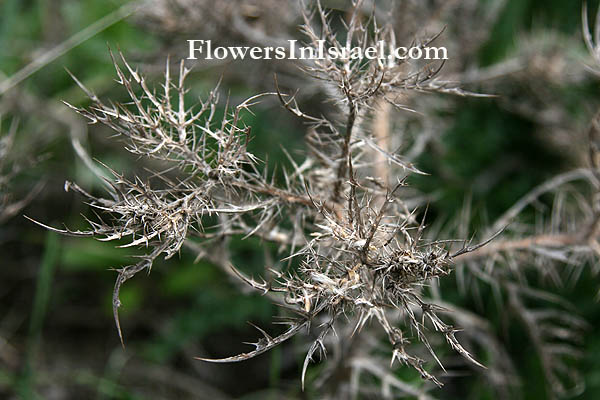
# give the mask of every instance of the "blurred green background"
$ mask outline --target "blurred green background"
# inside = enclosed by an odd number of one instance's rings
[[[46,231],[17,215],[0,227],[0,397],[31,399],[155,399],[203,398],[223,395],[248,399],[297,397],[313,398],[314,392],[300,393],[299,384],[302,356],[286,346],[240,365],[206,365],[192,359],[204,351],[223,356],[249,349],[242,342],[257,335],[247,320],[267,327],[276,311],[263,297],[240,294],[221,271],[203,262],[194,263],[194,255],[186,251],[168,261],[159,260],[149,275],[139,275],[125,284],[121,292],[121,321],[127,347],[121,348],[112,319],[111,296],[116,274],[109,269],[130,263],[130,252],[96,240],[62,237]],[[88,101],[65,71],[65,67],[102,98],[123,100],[123,93],[114,89],[114,70],[106,47],[120,48],[132,63],[144,66],[146,55],[160,53],[161,37],[140,28],[132,19],[116,17],[113,24],[46,65],[0,97],[3,132],[18,119],[16,158],[43,157],[12,181],[14,195],[23,197],[40,181],[45,182],[43,190],[21,213],[54,226],[66,224],[73,229],[85,227],[81,214],[91,214],[77,195],[62,191],[64,180],[75,181],[92,191],[101,188],[72,150],[70,132],[72,119],[81,119],[60,102],[85,105]],[[452,111],[452,124],[444,128],[444,154],[428,152],[418,160],[419,168],[432,175],[411,181],[420,191],[438,193],[429,215],[452,219],[460,214],[468,193],[473,203],[473,228],[497,217],[528,190],[558,172],[577,165],[565,151],[532,134],[538,122],[504,107],[501,99],[461,99]],[[0,0],[0,82],[55,46],[122,6],[121,2],[110,0]],[[500,62],[513,54],[521,34],[546,30],[581,37],[581,0],[509,0],[492,28],[492,36],[478,52],[481,66]],[[600,399],[600,338],[596,333],[600,325],[600,310],[594,296],[600,285],[588,268],[575,284],[558,289],[590,324],[582,344],[583,358],[577,366],[585,375],[586,391],[577,399]],[[283,143],[295,153],[302,148],[303,126],[272,103],[257,108],[245,121],[254,128],[253,151],[275,163],[285,160],[279,144]],[[479,311],[494,323],[511,352],[523,381],[523,399],[548,398],[542,373],[531,347],[518,329],[508,329],[488,295],[489,303]],[[552,88],[560,97],[576,131],[584,127],[600,100],[598,83],[587,79],[581,83]],[[134,172],[139,166],[102,127],[94,127],[84,141],[93,156],[117,169]],[[492,399],[495,393],[469,376],[456,379],[434,394],[441,398]],[[265,260],[265,244],[253,239],[232,241],[232,254],[245,271],[259,270]],[[473,187],[480,175],[500,153],[517,166],[489,184]],[[194,72],[190,96],[203,96],[223,73],[218,66]],[[224,81],[234,100],[254,93],[255,89],[238,81]],[[517,83],[507,95],[518,99],[525,87]],[[477,309],[471,300],[456,296],[455,302]],[[583,40],[573,51],[585,55]],[[319,365],[310,367],[309,376],[318,372]],[[159,70],[149,74],[158,79]],[[420,379],[408,373],[406,379]]]

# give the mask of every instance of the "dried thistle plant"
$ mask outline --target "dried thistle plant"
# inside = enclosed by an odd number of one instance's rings
[[[304,359],[302,386],[310,360],[332,348],[335,359],[314,384],[318,387],[336,381],[331,397],[343,398],[372,389],[358,383],[363,372],[380,378],[382,395],[388,399],[400,393],[428,399],[427,388],[418,388],[394,378],[377,354],[383,340],[388,341],[389,359],[414,368],[426,379],[441,387],[440,376],[425,366],[427,357],[443,369],[443,357],[436,352],[443,342],[473,366],[484,367],[455,335],[463,327],[463,339],[494,353],[488,379],[501,391],[512,381],[514,368],[486,321],[445,301],[437,283],[454,272],[463,294],[483,284],[492,286],[500,303],[520,318],[538,352],[552,392],[561,396],[580,389],[580,378],[564,359],[577,354],[575,343],[584,322],[564,312],[569,306],[555,296],[529,286],[525,274],[529,268],[557,283],[565,279],[560,267],[567,265],[573,280],[587,263],[595,264],[599,253],[596,196],[598,185],[596,154],[592,149],[592,168],[581,168],[558,176],[532,191],[504,214],[477,240],[455,239],[454,232],[435,231],[426,226],[423,203],[407,195],[406,176],[423,173],[411,162],[418,150],[404,157],[392,150],[387,138],[393,108],[406,113],[406,100],[430,93],[478,96],[438,77],[444,63],[426,64],[372,60],[319,60],[301,65],[308,75],[317,80],[334,108],[325,115],[314,116],[302,110],[295,96],[283,93],[275,80],[275,91],[251,97],[218,117],[219,87],[197,105],[187,105],[185,81],[190,72],[182,61],[175,77],[167,60],[164,83],[157,91],[121,56],[114,60],[118,83],[132,100],[125,104],[105,103],[76,80],[92,101],[90,108],[71,107],[92,122],[106,125],[125,141],[127,150],[142,159],[159,161],[164,167],[146,178],[130,177],[109,168],[113,178],[105,180],[106,197],[92,195],[72,182],[65,186],[83,195],[98,215],[84,232],[46,227],[66,235],[97,237],[100,241],[128,241],[121,246],[148,249],[138,263],[120,268],[113,295],[114,319],[123,342],[118,316],[120,286],[140,271],[149,270],[159,256],[172,257],[185,245],[218,266],[237,281],[261,292],[282,308],[278,322],[287,328],[276,336],[257,327],[262,336],[249,352],[221,359],[199,358],[210,362],[238,362],[257,356],[301,333],[315,334]],[[285,183],[281,185],[247,148],[252,129],[244,124],[243,114],[265,96],[276,96],[284,108],[308,124],[307,155],[301,164],[290,158],[291,170],[285,172]],[[365,2],[356,0],[340,34],[322,4],[302,7],[302,31],[315,49],[323,39],[329,47],[368,47],[382,40],[390,49],[406,38],[397,36],[391,24],[378,25],[375,11],[365,12]],[[279,244],[289,262],[272,269],[262,279],[250,277],[231,264],[223,237],[254,236]],[[547,192],[556,195],[550,218],[533,227],[519,222],[520,213]],[[460,238],[471,237],[464,223],[458,222]],[[568,185],[577,180],[585,182],[587,193]],[[440,36],[438,32],[418,43],[424,47]],[[348,376],[333,378],[335,370],[349,370]],[[598,127],[594,123],[591,135],[593,147]],[[531,308],[530,299],[548,306]],[[221,247],[222,251],[206,251],[207,246]],[[588,34],[587,45],[596,48]]]

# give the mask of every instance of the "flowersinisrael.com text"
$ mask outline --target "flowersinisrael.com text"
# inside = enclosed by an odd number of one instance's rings
[[[213,46],[212,40],[188,40],[189,50],[187,59],[194,60],[200,58],[208,60],[223,60],[229,58],[235,60],[248,58],[258,60],[269,60],[273,59],[280,60],[286,59],[293,60],[318,60],[329,59],[352,60],[365,58],[371,60],[375,59],[390,60],[422,59],[429,60],[448,60],[448,53],[446,47],[433,47],[421,46],[388,48],[386,52],[386,46],[384,41],[379,41],[375,46],[365,47],[326,47],[325,39],[318,41],[318,47],[306,47],[298,46],[297,40],[288,40],[289,47],[280,46],[276,47],[222,46]]]

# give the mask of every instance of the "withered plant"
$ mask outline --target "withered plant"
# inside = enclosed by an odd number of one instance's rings
[[[427,197],[421,196],[406,183],[411,174],[427,175],[412,162],[425,148],[431,125],[421,137],[394,136],[394,120],[419,109],[414,100],[431,96],[481,96],[440,75],[444,63],[389,60],[324,59],[300,65],[327,98],[326,112],[315,115],[301,109],[295,93],[286,93],[273,79],[273,91],[256,95],[233,107],[223,100],[218,86],[199,104],[188,104],[186,84],[190,71],[182,60],[175,72],[167,59],[164,81],[157,89],[120,54],[113,58],[118,82],[132,101],[121,104],[103,101],[74,78],[93,102],[88,108],[71,107],[90,121],[112,128],[130,153],[161,167],[145,177],[130,176],[104,165],[110,173],[104,196],[95,196],[71,181],[64,186],[81,194],[97,214],[85,231],[47,227],[59,233],[122,243],[121,247],[148,249],[136,264],[119,267],[113,298],[113,311],[119,335],[123,341],[118,315],[120,286],[139,272],[150,270],[159,257],[171,258],[185,248],[219,267],[241,286],[257,289],[282,309],[276,322],[286,327],[276,335],[262,328],[252,351],[221,359],[198,358],[210,362],[239,362],[255,357],[299,334],[311,338],[304,360],[302,386],[310,361],[330,353],[334,355],[313,383],[336,399],[376,391],[388,399],[399,394],[430,398],[431,385],[416,386],[400,380],[391,369],[402,364],[416,369],[423,378],[441,387],[445,360],[454,356],[438,349],[451,348],[504,395],[519,384],[509,357],[487,320],[446,301],[439,282],[455,274],[461,294],[474,293],[481,284],[493,288],[497,302],[519,318],[536,348],[552,394],[560,396],[581,390],[581,379],[569,360],[578,354],[575,345],[584,324],[561,298],[527,284],[531,271],[554,283],[577,278],[586,264],[596,265],[600,247],[597,241],[600,217],[596,196],[598,190],[597,119],[590,130],[592,164],[559,175],[530,192],[483,232],[468,232],[469,207],[455,229],[426,224]],[[412,38],[397,34],[390,23],[378,24],[388,14],[357,0],[341,23],[318,3],[299,7],[306,44],[317,48],[322,39],[328,48],[367,47],[383,41],[388,49],[411,43]],[[259,160],[247,149],[253,133],[243,118],[261,100],[272,98],[307,125],[306,154],[300,163],[290,157],[281,185],[275,178],[274,167]],[[227,246],[231,237],[255,237],[278,244],[283,258],[260,277],[252,277],[232,264]],[[519,215],[544,195],[554,195],[554,208],[534,225],[520,221]],[[413,41],[412,45],[427,47],[440,37],[441,29]],[[586,25],[586,43],[598,59],[598,33],[593,40]],[[453,77],[477,81],[485,70],[467,73],[455,72]],[[378,378],[376,388],[360,379],[363,373]],[[484,366],[476,356],[476,349],[490,361]],[[219,105],[224,104],[226,113],[220,118]]]

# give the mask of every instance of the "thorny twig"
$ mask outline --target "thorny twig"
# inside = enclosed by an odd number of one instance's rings
[[[531,332],[552,385],[558,391],[565,391],[553,370],[557,357],[544,355],[546,347],[534,324],[544,318],[529,311],[522,300],[525,296],[555,300],[515,282],[522,272],[512,266],[519,251],[532,251],[544,259],[570,261],[581,245],[598,253],[599,218],[586,219],[586,229],[575,235],[575,226],[543,232],[506,238],[505,228],[542,194],[554,191],[575,179],[586,178],[590,183],[596,171],[582,169],[557,176],[521,199],[494,224],[485,239],[474,245],[470,241],[429,237],[424,215],[418,223],[419,209],[411,209],[398,189],[406,184],[402,179],[390,188],[391,177],[422,172],[391,149],[384,138],[391,129],[384,126],[373,132],[368,122],[378,108],[387,107],[375,117],[389,119],[390,107],[409,109],[398,100],[409,94],[428,93],[476,95],[437,77],[445,63],[421,66],[402,61],[327,59],[302,64],[303,69],[321,84],[333,105],[332,115],[313,116],[301,110],[295,95],[284,94],[275,75],[275,92],[253,96],[232,109],[227,101],[223,119],[218,118],[219,86],[195,107],[186,104],[186,79],[191,72],[181,61],[177,78],[171,75],[169,59],[166,65],[165,80],[159,92],[148,86],[147,80],[120,55],[112,55],[118,80],[132,101],[128,104],[104,103],[75,79],[94,104],[87,108],[70,107],[92,122],[107,125],[126,142],[128,151],[143,158],[158,160],[170,166],[148,178],[130,178],[107,167],[112,178],[107,180],[107,197],[98,197],[69,182],[65,187],[81,194],[100,215],[85,232],[45,227],[66,235],[91,236],[107,241],[128,241],[121,246],[147,248],[139,263],[120,268],[113,294],[113,309],[119,336],[123,342],[118,315],[120,285],[142,270],[150,270],[157,257],[170,258],[185,244],[223,269],[230,277],[270,298],[283,312],[280,322],[288,327],[282,333],[273,336],[257,326],[261,336],[251,351],[219,359],[197,358],[209,362],[239,362],[258,356],[305,330],[318,332],[304,359],[301,384],[304,388],[307,367],[317,351],[324,357],[329,344],[362,334],[370,321],[375,321],[391,347],[391,360],[415,368],[422,377],[441,387],[442,383],[427,367],[414,345],[419,343],[443,371],[442,359],[436,354],[435,332],[442,336],[453,350],[475,367],[484,367],[456,336],[459,329],[441,319],[442,312],[483,332],[481,321],[461,310],[448,311],[437,292],[437,281],[455,271],[461,280],[466,270],[480,281],[509,294],[512,307]],[[292,170],[284,173],[285,184],[279,184],[247,149],[251,131],[242,116],[263,97],[276,95],[283,108],[308,124],[307,144],[310,151],[302,164],[291,159]],[[354,0],[341,36],[335,31],[330,13],[317,1],[312,9],[302,1],[302,29],[310,46],[317,48],[321,39],[330,47],[368,47],[382,40],[387,48],[395,47],[397,38],[391,25],[378,26],[376,9],[366,13],[366,1]],[[254,280],[230,264],[229,260],[211,255],[202,247],[229,236],[253,236],[279,244],[299,267],[269,269],[270,278]],[[365,370],[383,378],[387,398],[392,388],[427,399],[425,392],[403,384],[385,372],[374,359],[357,356],[348,362],[356,375]],[[595,57],[598,34],[591,38],[584,9],[585,42]],[[234,29],[251,29],[235,12]],[[504,254],[509,268],[490,268]],[[252,30],[252,41],[269,42],[269,38]],[[440,33],[414,44],[427,47]],[[293,227],[282,228],[281,220],[290,219]],[[480,342],[497,343],[489,333]],[[556,216],[563,213],[562,202],[557,202]],[[586,208],[583,214],[598,215]],[[427,289],[435,295],[426,298]]]

